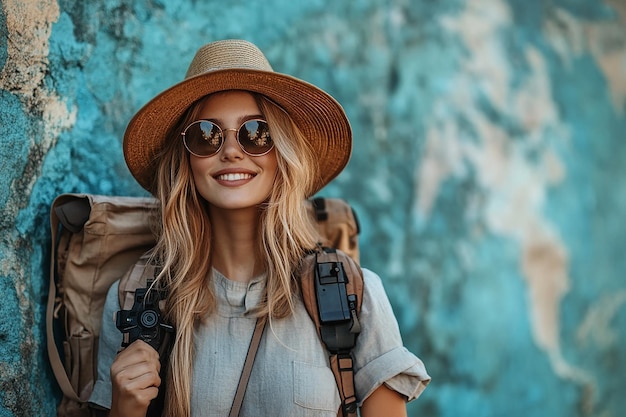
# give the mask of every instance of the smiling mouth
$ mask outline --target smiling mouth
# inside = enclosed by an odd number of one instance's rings
[[[236,181],[249,179],[253,178],[253,174],[243,173],[230,173],[226,174],[222,174],[217,176],[216,179],[222,181]]]

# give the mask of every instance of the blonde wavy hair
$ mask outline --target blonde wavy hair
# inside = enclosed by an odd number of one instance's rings
[[[211,274],[211,226],[207,212],[207,203],[196,191],[187,153],[180,137],[180,132],[192,121],[196,119],[203,99],[190,108],[168,138],[166,146],[159,158],[156,182],[157,197],[160,201],[161,223],[154,255],[163,268],[156,282],[169,290],[166,304],[167,317],[177,330],[169,361],[168,369],[165,414],[170,417],[190,417],[191,384],[194,354],[194,327],[215,310],[215,296],[209,281]],[[259,207],[260,225],[257,255],[267,272],[267,283],[263,301],[256,311],[257,315],[278,319],[290,315],[294,308],[293,296],[300,289],[294,273],[306,251],[314,247],[319,238],[306,210],[305,200],[312,192],[319,171],[315,157],[307,139],[284,110],[264,96],[253,94],[262,113],[268,123],[277,155],[278,171],[274,186],[265,204]]]

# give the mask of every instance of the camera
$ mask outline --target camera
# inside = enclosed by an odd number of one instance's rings
[[[162,291],[158,289],[138,288],[135,293],[134,303],[131,310],[119,310],[116,316],[116,326],[123,333],[128,335],[128,340],[122,343],[122,347],[125,347],[137,340],[141,340],[147,343],[155,349],[161,356],[166,348],[167,342],[170,334],[174,332],[174,328],[163,320],[162,312],[159,307],[159,303],[163,297]]]

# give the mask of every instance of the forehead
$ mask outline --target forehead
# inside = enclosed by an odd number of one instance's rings
[[[226,122],[236,121],[253,116],[259,116],[261,113],[255,98],[250,92],[237,90],[231,90],[213,94],[204,98],[200,104],[198,111],[198,118],[202,118]]]

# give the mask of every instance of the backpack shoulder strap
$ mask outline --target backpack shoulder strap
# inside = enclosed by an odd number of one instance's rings
[[[122,310],[130,310],[133,306],[135,298],[136,289],[147,287],[148,281],[156,276],[157,272],[157,268],[154,264],[150,263],[150,252],[147,252],[140,257],[137,261],[120,280],[118,290],[119,304]]]
[[[357,403],[354,385],[354,377],[352,351],[356,343],[356,339],[361,330],[358,315],[361,308],[363,289],[363,279],[362,270],[351,257],[338,250],[326,248],[308,255],[303,261],[300,276],[303,302],[311,318],[315,324],[320,338],[330,353],[330,366],[335,378],[342,402],[340,414],[346,417],[356,417]]]

